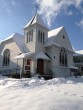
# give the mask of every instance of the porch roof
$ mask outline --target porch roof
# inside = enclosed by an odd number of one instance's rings
[[[30,52],[28,53],[22,53],[22,54],[15,57],[13,58],[16,59],[21,59],[29,57],[32,57],[34,54],[34,52]]]
[[[72,66],[71,66],[68,68],[78,70],[78,67]]]
[[[20,59],[26,58],[33,57],[36,59],[40,59],[49,60],[51,59],[43,52],[37,52],[39,53],[32,52],[28,52],[30,53],[22,53],[22,54],[15,57],[14,58],[15,60]]]
[[[50,59],[44,52],[40,52],[35,55],[35,59],[39,59],[50,60]]]

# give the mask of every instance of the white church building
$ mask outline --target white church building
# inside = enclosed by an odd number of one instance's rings
[[[71,70],[74,69],[75,69],[73,61],[73,57],[74,51],[71,44],[65,29],[63,26],[53,30],[49,30],[41,18],[40,15],[37,14],[36,13],[24,28],[24,35],[23,35],[16,33],[12,34],[11,36],[0,42],[0,70],[4,70],[20,68],[22,69],[23,74],[28,75],[34,76],[36,74],[44,75],[47,74],[53,74],[53,77],[67,77],[71,75]]]

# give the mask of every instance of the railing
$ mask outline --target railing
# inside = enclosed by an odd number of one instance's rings
[[[20,78],[20,71],[21,73],[20,68],[13,68],[11,69],[4,69],[0,70],[0,74],[4,76],[7,76],[15,78]],[[55,75],[55,73],[50,69],[44,69],[44,71],[41,75],[41,73],[37,73],[37,68],[35,74],[37,74],[39,78],[44,77],[46,79],[50,79],[54,77]],[[31,77],[32,74],[31,73],[27,73],[25,74],[23,70],[21,76],[22,77],[29,77],[27,78]]]
[[[42,73],[37,72],[37,69],[35,69],[36,71],[36,75],[37,73],[39,78],[44,77],[46,79],[50,79],[54,77],[55,75],[54,76],[55,73],[50,69],[44,69],[44,72]]]
[[[0,70],[0,74],[6,76],[8,76],[12,74],[20,74],[20,68],[13,68],[11,69],[4,69]]]

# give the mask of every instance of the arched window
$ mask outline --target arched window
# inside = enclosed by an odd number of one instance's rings
[[[28,32],[27,33],[27,43],[34,41],[33,40],[33,30],[32,30]]]
[[[44,43],[44,41],[45,33],[43,31],[43,38],[42,42]]]
[[[38,32],[38,40],[40,43],[40,37],[41,33],[40,35],[40,29]]]
[[[44,44],[45,33],[39,30],[38,33],[38,41]]]
[[[3,66],[9,66],[10,60],[10,53],[9,49],[6,49],[3,54]]]
[[[28,36],[29,36],[27,31],[27,44],[29,41]]]
[[[42,42],[42,31],[41,33],[40,42]]]
[[[33,41],[33,29],[31,32],[31,41]]]
[[[31,40],[31,31],[29,31],[29,43]]]
[[[60,65],[63,66],[67,66],[67,52],[65,48],[61,48],[60,51]]]

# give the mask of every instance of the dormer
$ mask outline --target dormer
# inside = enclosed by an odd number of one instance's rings
[[[41,50],[42,49],[45,42],[48,36],[48,29],[41,18],[38,14],[39,13],[35,14],[35,16],[33,16],[31,20],[29,22],[24,28],[25,39],[25,43],[29,49],[29,50],[33,52],[36,51]]]

